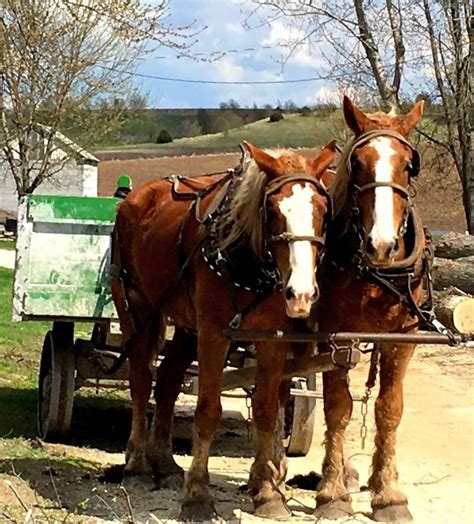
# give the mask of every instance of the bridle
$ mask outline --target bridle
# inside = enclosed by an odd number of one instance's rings
[[[350,190],[352,197],[352,205],[353,225],[360,238],[365,233],[360,216],[359,199],[363,193],[382,187],[389,187],[406,199],[407,203],[405,210],[404,217],[399,232],[399,237],[405,234],[410,213],[412,193],[411,180],[418,175],[420,168],[420,157],[418,151],[400,134],[392,130],[375,129],[364,133],[357,138],[353,143],[348,155],[346,167],[350,178]],[[409,167],[409,183],[406,187],[391,181],[383,182],[372,182],[359,186],[353,181],[352,170],[353,172],[353,153],[360,147],[368,143],[373,139],[382,136],[394,138],[404,145],[408,147],[412,153],[412,161]]]
[[[312,176],[301,174],[293,174],[278,177],[270,181],[265,188],[262,205],[264,234],[265,252],[269,243],[281,242],[292,243],[300,241],[307,241],[313,244],[320,245],[321,251],[324,249],[326,241],[326,231],[328,223],[332,220],[333,208],[332,199],[326,187],[318,180]],[[288,232],[283,232],[279,234],[271,234],[267,236],[268,228],[267,202],[269,197],[277,192],[284,186],[290,183],[296,183],[299,182],[309,183],[313,185],[319,194],[325,197],[327,205],[327,210],[323,222],[323,235],[295,235]]]

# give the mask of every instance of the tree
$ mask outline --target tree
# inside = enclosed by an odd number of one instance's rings
[[[173,138],[167,129],[162,129],[158,135],[156,141],[157,144],[164,144],[173,142]]]
[[[241,108],[240,107],[240,104],[234,99],[232,98],[227,101],[220,102],[219,107],[222,110],[232,109],[232,110]]]
[[[150,42],[170,48],[184,49],[188,46],[189,28],[175,28],[167,23],[168,0],[163,0],[154,7],[147,6],[136,0],[3,0],[0,5],[0,154],[5,158],[14,177],[19,196],[33,192],[44,180],[60,171],[68,159],[67,155],[57,155],[58,144],[56,139],[58,131],[69,132],[84,146],[88,146],[120,123],[128,106],[135,108],[142,103],[131,83],[129,72],[139,59],[152,49]],[[38,141],[38,128],[43,130]]]
[[[264,9],[266,18],[282,19],[292,26],[291,39],[287,43],[289,57],[300,45],[318,45],[318,51],[326,60],[336,83],[351,96],[360,91],[371,94],[374,102],[379,100],[383,109],[400,107],[402,93],[413,99],[420,90],[427,92],[434,103],[441,102],[447,132],[439,134],[420,129],[424,136],[448,152],[452,158],[463,187],[463,199],[469,232],[474,233],[474,187],[472,159],[472,63],[474,40],[471,34],[472,6],[469,0],[329,0],[325,2],[314,2],[307,0],[250,0],[257,5],[256,13]]]
[[[278,108],[271,112],[271,113],[269,117],[269,122],[277,122],[283,119],[284,119],[284,117],[282,111]]]
[[[209,112],[202,108],[197,110],[196,117],[198,123],[201,129],[202,134],[207,134],[212,132],[213,128],[213,124],[211,116]]]

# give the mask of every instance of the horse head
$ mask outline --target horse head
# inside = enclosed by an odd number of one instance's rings
[[[392,111],[388,114],[382,113],[366,114],[354,105],[349,98],[345,96],[343,104],[345,121],[354,134],[354,139],[348,148],[345,166],[349,177],[347,193],[352,196],[352,217],[358,230],[366,257],[369,263],[375,266],[387,266],[400,254],[401,240],[405,229],[411,204],[409,190],[411,178],[417,175],[419,170],[419,155],[407,140],[411,131],[421,120],[423,109],[423,101],[418,101],[407,115],[399,116]]]
[[[335,158],[335,141],[328,144],[317,157],[310,159],[294,152],[276,150],[272,151],[264,151],[245,141],[251,160],[265,176],[265,183],[262,187],[262,195],[260,201],[260,209],[263,216],[262,225],[262,236],[263,256],[271,256],[280,272],[287,315],[293,318],[307,318],[313,304],[318,298],[319,292],[316,276],[318,262],[324,250],[325,230],[332,211],[332,202],[326,190],[334,175],[327,169]]]

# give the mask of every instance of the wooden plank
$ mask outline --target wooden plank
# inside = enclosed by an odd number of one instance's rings
[[[339,364],[340,367],[347,365],[353,368],[360,360],[361,352],[356,349],[341,349],[332,355],[329,353],[320,354],[313,356],[307,356],[289,359],[286,361],[282,377],[284,379],[291,378],[295,376],[305,376],[313,374],[317,372],[323,372],[335,370]],[[255,384],[255,379],[257,370],[257,366],[250,366],[240,369],[224,370],[222,381],[221,391],[225,391],[243,387],[249,387]],[[186,382],[183,392],[189,394],[197,394],[198,379],[196,377]]]

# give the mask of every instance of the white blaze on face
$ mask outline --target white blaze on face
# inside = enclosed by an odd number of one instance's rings
[[[289,197],[285,197],[279,204],[280,211],[286,217],[287,229],[288,233],[295,236],[315,236],[313,224],[313,206],[312,201],[315,191],[311,184],[307,183],[303,187],[299,184],[295,184],[292,189],[292,193]],[[293,288],[295,295],[303,295],[308,294],[311,298],[314,293],[315,268],[313,266],[313,255],[311,242],[307,241],[297,241],[289,243],[290,259],[290,268],[291,274],[287,285]]]
[[[394,202],[393,189],[389,187],[379,187],[375,189],[375,199],[373,217],[373,226],[369,236],[375,249],[383,248],[393,243],[397,236],[394,219]],[[393,178],[393,166],[391,160],[395,153],[389,138],[385,137],[379,137],[371,140],[370,145],[378,154],[378,158],[375,165],[375,182],[391,182]]]

